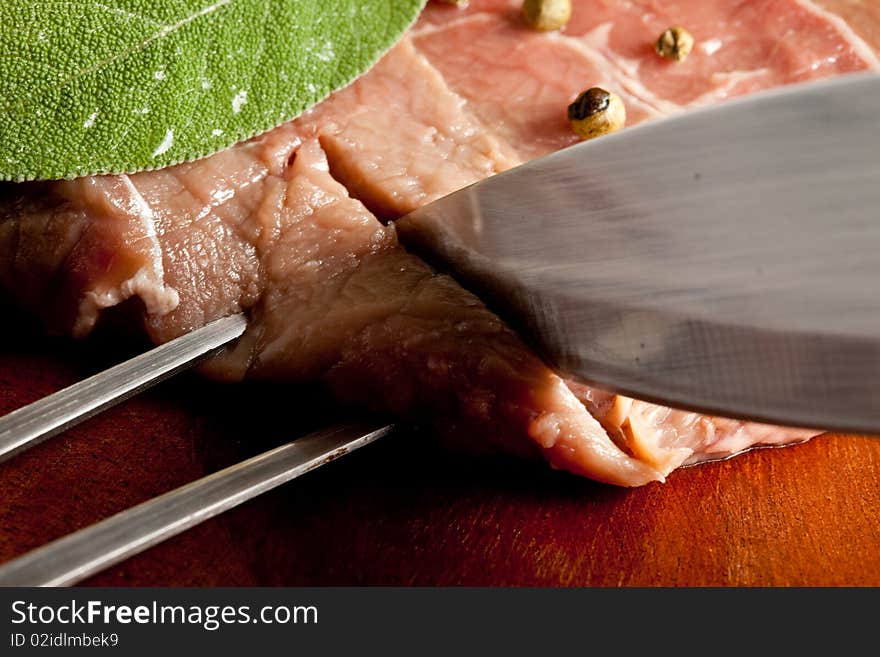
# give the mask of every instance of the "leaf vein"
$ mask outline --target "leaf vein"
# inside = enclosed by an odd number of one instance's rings
[[[148,37],[130,47],[126,48],[102,61],[76,72],[53,87],[59,89],[64,87],[78,78],[96,73],[113,63],[135,52],[141,51],[154,42],[171,34],[199,18],[206,16],[229,4],[233,0],[219,0],[187,16],[174,23],[166,25]],[[22,98],[16,103],[10,104],[2,109],[9,111],[16,105],[26,104],[28,99]]]

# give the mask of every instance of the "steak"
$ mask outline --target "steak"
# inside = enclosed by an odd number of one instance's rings
[[[400,247],[393,226],[383,223],[480,179],[575,142],[565,116],[566,105],[585,87],[603,85],[623,97],[631,125],[771,86],[880,66],[872,50],[840,17],[805,0],[687,2],[576,2],[572,21],[563,34],[536,33],[521,25],[517,2],[472,1],[466,10],[431,4],[410,33],[367,74],[296,119],[254,139],[201,160],[151,172],[5,185],[0,193],[0,284],[22,307],[41,316],[52,329],[86,336],[109,308],[132,308],[149,337],[159,344],[230,313],[245,312],[250,321],[243,339],[202,368],[212,377],[229,381],[250,378],[321,385],[340,401],[424,423],[471,449],[497,449],[525,456],[541,455],[556,467],[606,482],[633,486],[661,479],[681,464],[733,454],[754,446],[802,441],[816,432],[765,426],[660,407],[561,379],[474,296]],[[658,33],[673,23],[688,25],[699,44],[682,65],[660,60],[650,48]]]

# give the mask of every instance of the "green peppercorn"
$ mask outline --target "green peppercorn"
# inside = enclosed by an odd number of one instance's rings
[[[568,117],[575,133],[583,139],[592,139],[618,130],[624,126],[626,121],[626,114],[625,107],[621,99],[614,93],[597,87],[593,87],[582,93],[576,99],[568,108]]]
[[[543,31],[549,31],[558,30],[564,27],[570,19],[572,11],[571,0],[524,0],[522,11],[526,23],[532,28]]]
[[[685,28],[678,26],[674,26],[665,30],[658,39],[655,45],[655,51],[662,57],[677,61],[682,61],[689,55],[693,48],[694,44],[694,38]]]

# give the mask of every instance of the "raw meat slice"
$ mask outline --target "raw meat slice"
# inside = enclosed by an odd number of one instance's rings
[[[114,178],[89,177],[54,184],[30,183],[15,186],[7,184],[0,194],[0,221],[0,285],[10,292],[27,308],[49,319],[54,328],[84,336],[92,329],[101,311],[132,297],[140,297],[149,315],[162,316],[174,309],[179,301],[176,291],[165,286],[162,254],[152,221],[152,214],[126,176]]]
[[[195,304],[205,322],[222,309],[250,304],[250,292],[237,275],[230,286],[210,279],[218,274],[209,253],[224,243],[226,255],[256,275],[261,298],[251,309],[252,324],[236,348],[210,364],[212,374],[232,380],[243,376],[290,381],[322,381],[339,399],[415,419],[434,418],[441,432],[495,443],[507,451],[524,455],[539,453],[558,466],[611,483],[635,485],[662,478],[664,473],[622,452],[559,377],[532,355],[518,337],[471,295],[398,246],[393,228],[383,226],[330,175],[327,161],[316,139],[302,141],[291,126],[283,126],[269,135],[214,158],[163,171],[94,179],[104,192],[97,200],[89,194],[54,200],[54,207],[68,213],[95,214],[99,206],[107,213],[101,216],[127,257],[139,254],[120,238],[142,224],[144,212],[118,212],[120,204],[131,197],[156,204],[160,194],[166,200],[161,212],[149,213],[165,258],[165,277],[183,283],[177,312],[147,312],[148,325],[154,336],[186,328],[192,319],[185,306]],[[3,236],[36,236],[45,223],[40,213],[24,213],[3,222]],[[54,260],[39,279],[49,296],[56,290],[47,282],[66,275],[72,249]],[[20,251],[21,241],[11,237],[3,242],[11,263],[31,253]],[[231,177],[245,170],[250,173],[238,183],[242,194],[223,193]],[[44,185],[44,194],[59,194],[68,184]],[[13,291],[29,292],[14,285],[14,271],[3,277]],[[156,279],[151,294],[168,287]],[[204,231],[200,223],[221,228]]]
[[[532,71],[527,87],[541,83],[563,87],[578,81],[554,106],[584,89],[584,77],[592,84],[606,85],[627,100],[629,125],[692,105],[701,105],[775,86],[872,68],[880,70],[880,59],[841,17],[808,0],[712,1],[598,0],[588,3],[575,3],[571,21],[562,32],[550,35],[538,34],[523,25],[519,0],[475,0],[459,11],[442,3],[431,3],[415,31],[417,43],[446,77],[450,85],[476,105],[476,115],[488,114],[490,126],[502,125],[507,106],[492,108],[496,98],[510,99],[515,106],[521,101],[516,83],[524,81],[522,71]],[[509,112],[515,124],[533,116],[538,129],[525,132],[524,144],[534,144],[536,132],[544,141],[557,134],[556,148],[566,145],[564,115],[548,106],[524,104]],[[686,61],[677,64],[661,59],[653,52],[653,43],[665,28],[679,24],[686,26],[698,43]],[[825,0],[827,4],[865,22],[868,27],[880,24],[878,10],[845,0]],[[583,78],[570,80],[569,63],[575,55],[561,54],[567,49],[581,53]],[[492,36],[476,37],[481,28]]]
[[[588,11],[575,12],[565,32],[604,54],[630,84],[636,80],[639,87],[631,90],[655,102],[680,106],[701,105],[775,86],[861,70],[868,66],[879,68],[880,64],[871,49],[839,18],[807,0],[775,0],[707,2],[703,0],[682,0],[670,2],[653,0],[599,0],[591,3]],[[684,62],[670,62],[659,57],[652,51],[652,44],[663,31],[673,25],[683,25],[693,34],[696,44],[692,53]]]
[[[441,3],[431,3],[415,33],[416,44],[444,74],[451,87],[468,99],[468,107],[494,129],[516,144],[526,144],[523,155],[543,154],[542,139],[548,139],[548,146],[564,146],[572,137],[562,113],[555,109],[565,105],[584,84],[567,95],[560,91],[568,76],[566,50],[579,53],[586,60],[599,63],[601,70],[612,71],[620,86],[608,85],[624,97],[629,108],[634,97],[643,96],[643,107],[654,105],[653,115],[681,110],[681,105],[656,96],[642,81],[680,84],[675,93],[686,95],[680,83],[686,80],[694,89],[711,88],[713,96],[699,99],[699,103],[804,79],[876,67],[874,54],[840,19],[807,2],[713,3],[600,2],[575,4],[573,18],[563,33],[551,36],[537,35],[523,26],[518,0],[475,0],[456,14]],[[694,462],[739,452],[751,446],[794,442],[815,435],[814,430],[784,429],[679,411],[568,383],[623,449],[663,468],[682,457],[673,449],[683,447],[692,450],[686,461]],[[790,43],[800,41],[799,60],[782,58],[785,46],[774,56],[772,74],[753,75],[749,84],[729,85],[734,76],[718,75],[704,64],[681,73],[683,65],[662,61],[651,49],[657,34],[674,22],[670,17],[674,14],[712,26],[715,35],[747,33],[748,39],[730,40],[735,52],[742,51],[747,61],[776,42],[775,30],[783,27]],[[556,97],[542,113],[537,84],[546,78],[550,82],[539,90],[556,88]],[[631,49],[629,60],[608,48],[608,36],[613,27],[618,42]],[[494,102],[501,97],[509,101],[513,120],[506,119],[507,106]],[[652,116],[648,112],[628,121],[629,125]],[[769,25],[762,24],[761,17],[774,16]],[[543,60],[544,52],[553,52],[555,57]],[[621,93],[620,85],[636,95]],[[536,116],[541,118],[530,125],[526,122]]]
[[[873,0],[815,0],[816,4],[839,17],[864,40],[877,53],[880,48],[880,4]]]
[[[804,441],[816,435],[815,430],[788,428],[707,415],[678,409],[674,409],[585,386],[572,382],[567,382],[570,388],[622,449],[642,461],[653,465],[662,471],[669,471],[681,465],[691,464],[733,456],[756,446],[777,446]]]
[[[468,438],[483,437],[519,454],[541,451],[550,462],[608,482],[634,484],[662,477],[662,473],[621,452],[560,379],[527,349],[520,339],[477,300],[447,277],[436,273],[398,245],[393,228],[383,226],[329,174],[327,160],[316,141],[307,141],[297,150],[292,166],[266,190],[257,220],[275,240],[261,253],[266,289],[247,336],[229,356],[214,364],[250,362],[250,376],[280,380],[322,380],[338,399],[415,419],[434,418],[444,433]]]
[[[414,36],[416,45],[442,74],[451,88],[468,100],[468,107],[491,132],[501,137],[527,159],[545,154],[577,142],[567,118],[566,107],[581,91],[591,86],[602,86],[620,95],[627,109],[627,126],[659,115],[658,110],[632,94],[611,74],[603,57],[574,39],[551,37],[523,26],[518,13],[512,18],[505,14],[474,14],[445,28],[436,28]]]
[[[262,205],[270,178],[281,173],[298,142],[289,126],[285,126],[257,139],[202,160],[166,169],[131,175],[131,183],[152,210],[156,233],[162,248],[165,275],[163,283],[179,292],[180,302],[172,311],[161,315],[150,313],[146,314],[146,327],[153,341],[163,342],[218,318],[251,308],[261,297],[263,277],[257,251],[262,235],[262,228],[254,217]]]
[[[296,122],[303,134],[318,135],[322,146],[329,155],[334,175],[374,212],[383,217],[397,217],[438,198],[521,162],[515,151],[494,137],[464,110],[464,100],[450,91],[442,76],[419,55],[408,38],[398,45],[366,76],[306,113]]]
[[[8,217],[0,226],[0,240],[11,255],[0,259],[0,282],[23,304],[38,311],[55,330],[82,335],[93,327],[100,311],[135,296],[145,304],[145,323],[151,338],[161,343],[213,320],[248,307],[258,298],[258,264],[244,224],[260,201],[262,182],[268,174],[267,164],[256,157],[260,145],[272,139],[265,137],[198,162],[131,176],[96,176],[61,182],[9,185],[1,216]]]
[[[510,14],[515,17],[519,15],[522,3],[518,3],[513,0],[470,0],[462,6],[453,5],[442,0],[429,0],[429,1],[412,32],[423,33],[431,30],[435,26],[446,28],[462,18],[475,14]]]
[[[654,92],[668,82],[624,72],[620,61],[592,28],[582,36],[534,34],[516,26],[512,4],[474,0],[470,9],[443,23],[439,9],[429,9],[409,40],[405,40],[366,76],[297,120],[207,159],[159,171],[49,183],[4,186],[0,192],[0,286],[57,328],[81,334],[89,330],[104,309],[129,299],[140,305],[145,326],[153,340],[164,341],[227,313],[246,311],[252,320],[240,344],[207,366],[213,375],[232,380],[247,376],[289,381],[320,381],[340,400],[435,423],[441,432],[522,454],[541,453],[555,466],[604,481],[633,486],[660,479],[684,462],[726,455],[754,445],[800,440],[806,433],[675,411],[561,380],[528,351],[519,338],[469,294],[400,248],[393,230],[379,223],[369,209],[390,218],[529,157],[572,142],[564,123],[564,106],[578,90],[602,80],[626,96],[633,122],[680,108]],[[864,68],[876,65],[860,41],[835,19],[817,23],[825,38],[817,49],[817,76],[839,71],[822,59],[832,46],[839,62]],[[825,15],[800,1],[768,3],[779,24],[797,26],[804,11],[820,20]],[[620,4],[620,24],[632,18],[635,3]],[[789,81],[784,76],[755,78],[760,85]],[[576,15],[600,6],[579,2]],[[700,17],[698,4],[678,3]],[[674,77],[667,66],[655,75]]]

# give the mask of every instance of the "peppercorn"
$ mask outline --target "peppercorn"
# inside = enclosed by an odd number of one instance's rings
[[[673,60],[682,61],[689,55],[694,45],[694,38],[685,28],[678,26],[674,26],[665,30],[658,39],[655,45],[655,51],[662,57]]]
[[[568,117],[575,133],[583,139],[590,139],[614,132],[625,125],[626,117],[625,107],[621,99],[614,93],[597,87],[593,87],[582,93],[576,99],[568,108]]]
[[[526,23],[532,28],[543,31],[559,30],[567,24],[571,16],[572,10],[571,0],[524,0],[522,11]]]

